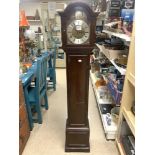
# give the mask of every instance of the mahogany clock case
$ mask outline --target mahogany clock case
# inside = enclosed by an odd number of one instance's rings
[[[66,58],[67,88],[67,103],[68,117],[66,123],[66,134],[65,151],[68,152],[90,152],[89,137],[90,133],[88,115],[88,99],[89,81],[90,59],[90,54],[93,49],[95,45],[94,46],[96,35],[95,37],[96,18],[98,14],[99,13],[94,13],[90,7],[85,3],[81,2],[75,2],[69,4],[64,11],[59,13],[61,17],[62,41],[62,47],[66,54]],[[72,22],[71,17],[74,13],[77,8],[81,8],[81,10],[85,13],[86,17],[87,17],[85,22],[89,25],[89,37],[87,43],[80,44],[72,43],[68,43],[67,40],[67,28],[68,24]]]

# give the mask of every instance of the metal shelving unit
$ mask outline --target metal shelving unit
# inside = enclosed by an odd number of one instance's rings
[[[107,123],[106,118],[106,114],[102,114],[100,110],[100,106],[99,105],[101,101],[100,102],[99,98],[97,94],[97,91],[94,85],[93,87],[96,98],[99,110],[100,115],[101,117],[102,123],[107,140],[108,139],[115,139],[117,134],[118,126],[119,122],[115,123],[113,121],[112,125],[113,125],[112,129]],[[124,50],[111,50],[104,47],[104,45],[100,45],[96,43],[96,45],[100,51],[101,52],[108,58],[111,63],[121,74],[122,75],[126,75],[126,71],[127,72],[125,68],[120,67],[116,64],[114,60],[117,58],[118,58],[118,54],[124,54],[128,52]],[[103,32],[108,34],[111,38],[112,35],[120,38],[127,44],[129,45],[130,43],[130,37],[125,34],[121,34],[108,31],[104,30],[103,31]],[[131,124],[132,127],[131,127],[134,132],[134,118],[132,114],[128,111],[124,111],[124,114],[126,118],[131,117],[128,119],[128,123]],[[134,78],[130,72],[130,76],[126,76],[130,79],[130,82],[134,83]],[[91,72],[90,74],[92,81],[94,81],[94,76]],[[121,146],[123,145],[119,144],[119,148],[123,147]],[[118,142],[118,139],[115,140]],[[96,57],[95,59],[97,59]],[[93,86],[93,82],[92,83]]]
[[[117,123],[112,120],[111,123],[111,125],[108,125],[106,117],[106,114],[102,114],[100,107],[101,104],[112,104],[112,102],[107,99],[103,98],[101,99],[98,91],[95,85],[95,83],[97,80],[97,79],[94,74],[94,72],[93,74],[90,70],[90,77],[92,84],[94,92],[96,98],[97,104],[101,119],[102,125],[103,126],[105,135],[107,140],[114,140],[116,138],[117,128]]]

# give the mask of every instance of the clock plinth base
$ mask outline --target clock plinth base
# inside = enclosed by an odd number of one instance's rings
[[[88,152],[89,154],[90,150],[90,146],[86,147],[88,146],[66,146],[65,144],[65,152]]]
[[[86,126],[76,126],[78,127],[69,126],[68,121],[66,123],[66,139],[65,148],[65,152],[90,152],[89,137],[89,123],[88,121]]]

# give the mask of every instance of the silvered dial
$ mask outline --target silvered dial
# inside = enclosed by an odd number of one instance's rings
[[[67,29],[67,35],[70,42],[76,44],[82,44],[86,42],[88,40],[89,36],[89,27],[87,23],[85,21],[81,20],[76,20],[72,21],[68,26]]]

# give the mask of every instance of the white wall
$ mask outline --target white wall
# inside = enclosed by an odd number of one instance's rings
[[[20,3],[19,8],[21,9],[19,10],[24,9],[25,11],[26,16],[34,16],[37,8],[39,11],[40,14],[40,2],[34,2],[36,3],[32,2],[28,2],[30,3],[27,2],[25,3]]]
[[[36,9],[38,9],[40,14],[41,14],[41,10],[40,5],[42,3],[38,2],[22,2],[22,4],[21,2],[19,6],[20,10],[23,9],[25,10],[26,16],[34,16],[35,15]],[[63,7],[62,3],[58,2],[56,5],[56,9],[62,9]]]
[[[41,15],[40,2],[35,2],[37,3],[31,2],[27,2],[25,3],[20,3],[19,8],[21,10],[25,10],[25,15],[28,16],[35,16],[35,15],[37,8],[39,12],[39,15]],[[30,29],[32,29],[36,31],[37,31],[39,25],[37,24],[39,23],[35,23],[29,22],[30,26],[31,26]]]
[[[22,1],[24,0],[21,0],[19,7],[20,10],[25,10],[25,15],[28,16],[35,16],[36,10],[38,9],[40,17],[41,19],[41,1],[37,2],[32,2],[31,0],[31,2],[28,0],[27,1],[25,0],[25,2]],[[39,25],[39,22],[29,22],[30,26],[30,30],[31,29],[35,31],[37,31],[39,26],[40,28],[41,26],[42,31],[43,29],[44,28],[40,25],[41,23],[41,21]],[[63,9],[63,6],[61,2],[60,4],[60,0],[56,5],[56,9]],[[44,36],[44,40],[45,50],[46,48],[46,39],[47,37],[45,33],[43,31]],[[56,24],[57,22],[59,26],[61,23],[59,18],[56,18]]]

